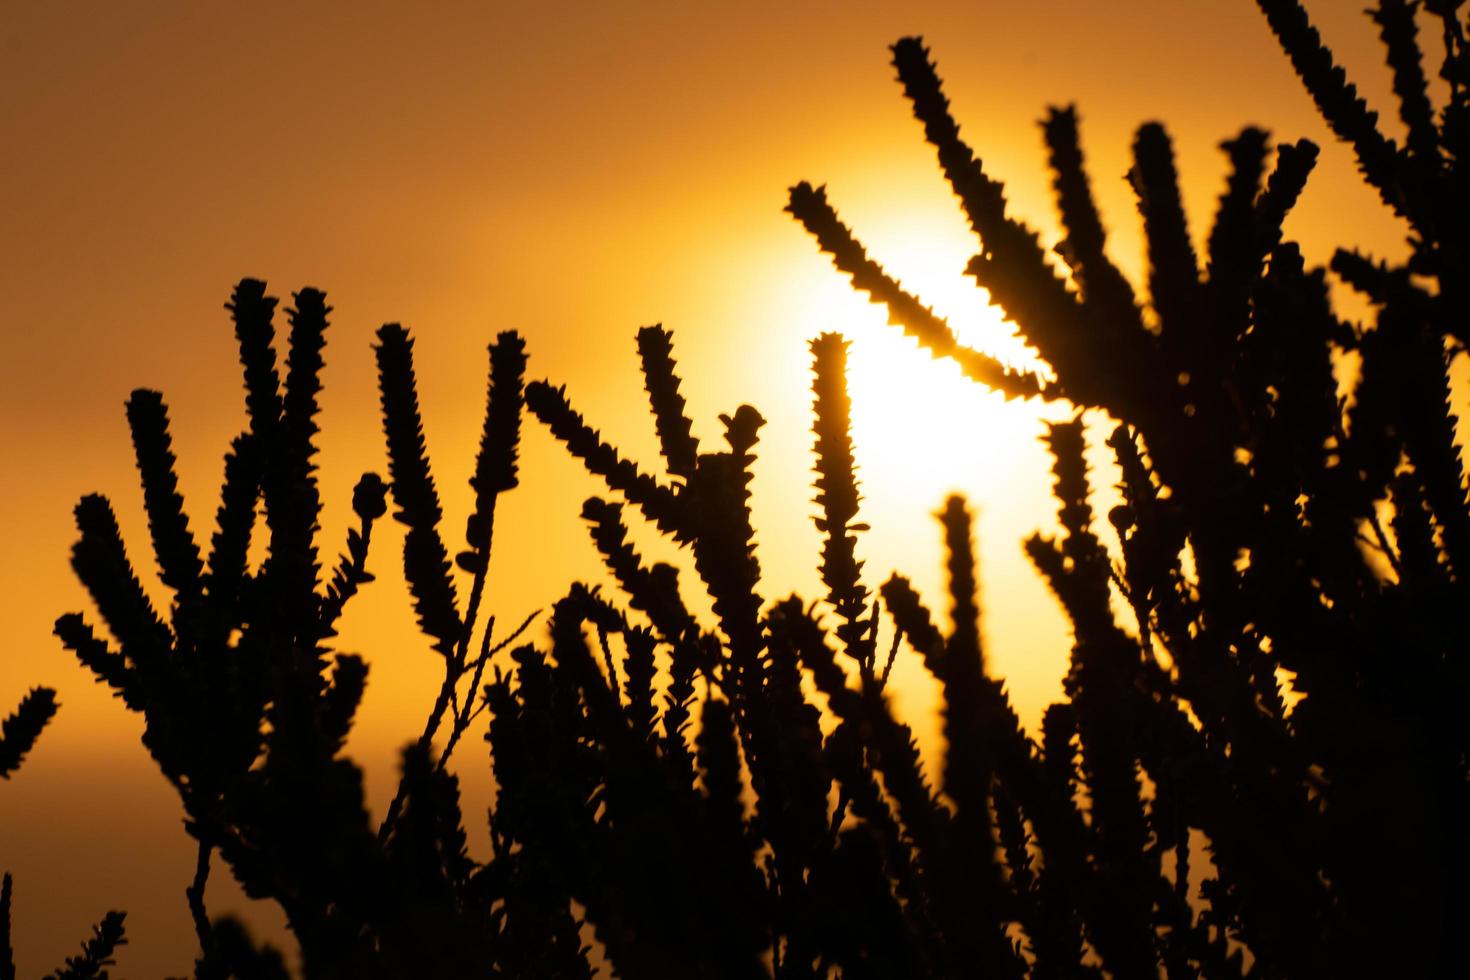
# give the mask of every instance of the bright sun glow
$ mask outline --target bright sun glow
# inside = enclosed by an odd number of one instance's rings
[[[948,608],[939,526],[933,517],[948,493],[964,493],[977,520],[983,618],[990,670],[1005,678],[1014,704],[1028,724],[1035,724],[1044,705],[1058,698],[1068,642],[1053,600],[1021,551],[1021,540],[1033,530],[1054,528],[1055,503],[1050,494],[1050,459],[1040,441],[1045,422],[1071,417],[1067,405],[1010,400],[964,377],[955,362],[934,358],[887,321],[887,311],[859,293],[824,260],[825,268],[787,266],[770,277],[782,320],[808,337],[834,329],[850,340],[848,371],[854,445],[863,504],[860,518],[872,526],[858,541],[870,588],[896,570],[908,575],[940,617]],[[954,327],[961,343],[990,353],[1010,364],[1046,371],[963,268],[976,245],[962,219],[945,211],[951,203],[942,199],[923,206],[845,215],[874,259]],[[933,685],[915,658],[901,658],[892,692],[905,716],[919,721],[920,743],[927,742],[936,705]],[[810,394],[805,394],[798,417],[809,418]],[[803,375],[811,362],[801,349]]]
[[[867,497],[937,501],[944,492],[984,485],[989,497],[1007,497],[1010,477],[1019,461],[1037,456],[1038,416],[1056,416],[1039,405],[1010,401],[964,377],[953,361],[934,358],[885,320],[887,311],[855,293],[835,270],[818,285],[805,284],[800,296],[805,322],[841,332],[851,340],[848,371],[854,437]],[[1009,364],[1045,370],[963,268],[975,245],[953,218],[906,213],[888,223],[865,220],[861,232],[875,257],[891,275],[948,321],[962,343],[995,355]]]

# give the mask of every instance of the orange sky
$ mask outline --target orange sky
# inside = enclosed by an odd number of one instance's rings
[[[378,323],[398,319],[415,331],[428,435],[452,535],[462,527],[484,390],[484,343],[509,327],[527,336],[532,375],[567,384],[575,404],[631,455],[649,460],[655,445],[636,370],[633,331],[654,321],[673,328],[697,434],[717,438],[716,415],[749,401],[768,417],[754,486],[767,595],[815,594],[818,535],[811,525],[806,338],[836,328],[852,337],[852,396],[871,532],[860,544],[873,584],[900,567],[941,607],[936,508],[947,489],[962,487],[978,508],[989,655],[1027,721],[1058,694],[1068,640],[1057,610],[1019,553],[1024,534],[1053,523],[1036,407],[1000,404],[886,329],[781,209],[791,182],[820,181],[878,259],[986,344],[1004,332],[960,271],[974,247],[887,64],[886,44],[909,32],[927,36],[967,136],[1009,186],[1016,211],[1056,238],[1037,122],[1048,103],[1078,102],[1091,169],[1120,264],[1136,275],[1142,244],[1122,178],[1135,125],[1160,118],[1172,129],[1196,234],[1206,230],[1225,169],[1215,145],[1248,122],[1325,144],[1322,162],[1289,229],[1319,262],[1339,243],[1400,255],[1402,233],[1356,182],[1350,156],[1331,142],[1253,5],[1245,0],[782,4],[401,4],[103,5],[35,1],[0,7],[0,269],[5,357],[0,360],[0,488],[10,530],[0,573],[0,713],[37,682],[58,688],[63,709],[20,775],[0,788],[0,864],[16,873],[17,964],[26,976],[58,964],[108,907],[130,911],[120,976],[186,972],[193,952],[182,892],[193,864],[174,797],[136,742],[141,725],[73,663],[50,635],[53,618],[84,603],[67,567],[71,504],[85,491],[108,492],[144,567],[147,538],[121,403],[137,385],[165,391],[196,535],[209,533],[225,445],[243,423],[241,389],[224,301],[238,277],[264,277],[278,296],[308,284],[325,288],[334,307],[323,402],[324,551],[340,549],[352,484],[363,469],[384,469],[369,341]],[[596,485],[532,422],[523,445],[522,487],[500,507],[490,609],[510,622],[553,601],[571,580],[602,577],[576,512]],[[422,725],[436,663],[414,631],[398,572],[400,538],[386,521],[371,564],[380,577],[345,621],[341,647],[366,653],[373,669],[352,747],[379,808],[391,789],[394,750]],[[1371,25],[1351,3],[1314,3],[1323,32],[1379,107],[1393,115]],[[458,751],[472,833],[487,797],[484,743],[472,738]],[[926,689],[913,662],[899,672],[899,701],[924,727]],[[214,912],[242,906],[223,873],[210,886]]]

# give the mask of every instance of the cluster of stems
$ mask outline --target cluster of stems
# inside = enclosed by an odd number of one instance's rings
[[[971,510],[957,495],[938,513],[948,572],[943,622],[904,576],[867,580],[843,336],[825,333],[811,343],[819,602],[765,591],[748,490],[763,417],[746,404],[721,417],[715,444],[694,437],[669,330],[646,326],[636,337],[663,473],[623,456],[548,381],[525,383],[526,345],[509,331],[489,345],[489,391],[462,548],[451,548],[425,437],[410,332],[394,323],[378,330],[376,352],[389,478],[361,477],[341,559],[323,569],[315,435],[329,307],[318,289],[294,293],[283,343],[264,282],[241,280],[228,304],[240,348],[248,424],[229,449],[213,534],[202,547],[184,505],[163,396],[140,389],[126,405],[154,559],[170,603],[157,607],[130,559],[108,498],[82,498],[71,561],[95,612],[61,616],[56,636],[144,722],[143,744],[181,799],[198,860],[185,894],[198,937],[198,980],[288,977],[287,957],[207,906],[210,869],[220,859],[248,894],[283,909],[306,978],[488,977],[586,978],[948,978],[1448,976],[1460,963],[1455,923],[1470,917],[1470,676],[1460,635],[1470,588],[1470,511],[1448,375],[1468,338],[1470,62],[1459,0],[1380,0],[1375,10],[1407,139],[1388,139],[1295,0],[1258,2],[1332,131],[1355,149],[1363,177],[1409,227],[1410,258],[1398,266],[1346,249],[1311,269],[1284,224],[1316,163],[1317,147],[1248,129],[1222,144],[1230,169],[1209,234],[1197,247],[1183,210],[1170,138],[1157,123],[1138,129],[1129,176],[1146,233],[1147,281],[1133,284],[1110,260],[1072,108],[1052,109],[1042,126],[1064,239],[1054,250],[1010,211],[1005,187],[962,138],[926,47],[913,37],[892,46],[898,77],[980,244],[968,270],[1047,362],[1043,372],[1019,371],[961,345],[951,328],[872,260],[817,186],[796,184],[788,208],[850,279],[925,348],[1004,396],[1066,401],[1079,414],[1046,430],[1061,532],[1023,545],[1073,626],[1063,698],[1028,732],[985,656]],[[528,411],[617,496],[587,499],[581,515],[617,589],[574,585],[553,604],[540,639],[484,621],[498,497],[517,488],[521,426]],[[372,818],[345,742],[370,676],[365,658],[333,648],[346,607],[369,582],[370,540],[391,503],[404,530],[404,580],[440,685],[382,819]],[[896,656],[916,655],[940,691],[943,761],[931,772],[885,690]],[[489,854],[472,855],[450,756],[482,715],[494,788]],[[0,777],[11,775],[55,710],[55,693],[37,688],[0,727]],[[1122,502],[1097,521],[1082,418],[1108,420]],[[124,932],[112,912],[56,977],[105,977]],[[627,520],[636,512],[681,551],[683,568],[645,560]],[[1328,271],[1369,298],[1373,324],[1344,323],[1330,305]],[[1417,27],[1442,25],[1444,104],[1432,101]],[[0,980],[12,979],[9,874],[0,893]],[[710,622],[685,605],[680,576],[708,593]],[[1344,384],[1334,368],[1350,352],[1362,368]]]

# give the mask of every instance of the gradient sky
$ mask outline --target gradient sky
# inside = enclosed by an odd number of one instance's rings
[[[0,789],[0,866],[16,873],[17,965],[29,976],[58,964],[108,907],[130,912],[119,976],[187,972],[193,944],[182,894],[193,864],[175,798],[137,743],[141,725],[60,650],[50,623],[85,602],[67,567],[72,503],[86,491],[112,496],[140,567],[148,568],[146,529],[121,404],[134,386],[164,390],[196,535],[209,533],[225,446],[245,420],[232,334],[222,304],[240,276],[263,277],[281,298],[307,284],[325,289],[334,308],[322,405],[323,552],[339,550],[358,473],[384,467],[369,341],[380,322],[400,320],[414,331],[430,447],[453,536],[462,528],[484,392],[484,346],[496,331],[515,327],[528,339],[531,375],[567,384],[574,404],[630,455],[652,461],[655,444],[637,373],[633,331],[655,321],[673,329],[697,434],[716,440],[718,414],[750,401],[767,416],[754,488],[767,596],[816,595],[806,339],[833,328],[851,336],[854,415],[870,532],[860,543],[872,586],[900,567],[942,608],[936,509],[948,489],[964,489],[978,510],[989,657],[1027,722],[1059,694],[1068,641],[1064,621],[1019,551],[1025,534],[1054,525],[1039,419],[1067,411],[1004,403],[919,353],[848,287],[781,206],[795,180],[822,182],[877,258],[983,344],[1005,346],[1005,329],[961,271],[974,246],[893,77],[885,46],[906,33],[927,36],[967,137],[1009,187],[1014,209],[1056,240],[1038,121],[1047,105],[1075,102],[1116,260],[1136,277],[1142,252],[1136,216],[1122,179],[1135,126],[1159,118],[1173,133],[1197,236],[1207,229],[1225,169],[1217,144],[1249,123],[1325,145],[1320,167],[1288,229],[1317,263],[1342,243],[1400,256],[1403,232],[1357,183],[1350,154],[1332,143],[1253,5],[1245,0],[747,4],[94,4],[9,0],[0,14],[0,266],[5,357],[0,358],[0,489],[9,530],[0,575],[0,713],[40,682],[59,689],[62,710],[21,773]],[[573,579],[604,580],[577,513],[597,488],[535,422],[527,423],[521,489],[501,503],[489,607],[507,622],[549,605]],[[398,570],[400,535],[385,522],[370,566],[380,577],[345,620],[341,648],[366,653],[373,673],[351,746],[379,810],[391,792],[395,749],[419,729],[433,690],[435,660],[415,633]],[[1322,31],[1381,111],[1394,115],[1371,24],[1351,3],[1314,3]],[[458,750],[470,830],[482,842],[488,775],[483,742],[473,737]],[[929,691],[912,656],[898,672],[898,702],[921,729],[929,728]],[[211,882],[212,912],[247,908],[225,874]]]

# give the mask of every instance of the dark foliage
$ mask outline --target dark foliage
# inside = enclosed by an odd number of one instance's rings
[[[8,779],[15,774],[47,725],[53,720],[59,707],[54,689],[39,686],[30,690],[22,699],[15,711],[0,721],[0,779]],[[94,938],[83,944],[83,956],[68,958],[65,968],[53,975],[58,978],[108,978],[106,967],[112,964],[111,956],[116,947],[125,943],[123,925],[124,913],[113,911],[107,913],[102,923],[94,929]],[[13,876],[7,871],[0,875],[0,980],[16,980],[12,928]]]
[[[212,858],[221,855],[248,895],[279,902],[301,946],[302,967],[310,976],[406,976],[437,962],[437,975],[462,975],[491,967],[484,928],[491,922],[490,901],[463,850],[456,783],[444,770],[451,751],[475,716],[473,695],[493,650],[488,627],[478,657],[468,653],[489,553],[495,496],[514,486],[524,355],[519,337],[504,333],[491,349],[491,406],[473,480],[477,506],[467,535],[475,577],[469,614],[461,618],[439,525],[441,516],[419,420],[409,337],[399,326],[383,327],[378,353],[393,494],[406,534],[404,566],[421,623],[445,665],[441,692],[419,739],[406,752],[399,794],[382,825],[374,827],[363,804],[360,772],[341,752],[368,678],[363,658],[326,647],[347,602],[373,578],[366,567],[373,526],[385,514],[390,486],[371,473],[358,482],[352,502],[358,526],[348,531],[344,556],[323,584],[317,548],[321,503],[314,476],[317,399],[328,311],[323,294],[307,288],[294,296],[284,384],[276,368],[273,300],[259,281],[243,280],[229,303],[240,344],[250,425],[228,454],[216,534],[206,561],[194,543],[179,494],[162,398],[154,392],[136,392],[128,405],[155,553],[163,582],[175,596],[165,615],[154,609],[128,559],[109,502],[94,495],[79,503],[74,565],[117,645],[99,637],[79,613],[61,617],[55,629],[65,645],[145,720],[144,744],[181,795],[188,831],[198,842],[197,872],[185,891],[200,943],[198,977],[284,977],[281,954],[255,945],[237,922],[210,919],[205,899]],[[109,919],[67,976],[100,976],[122,922]],[[263,498],[268,552],[258,569],[246,560]],[[445,723],[450,731],[441,750],[431,744]]]
[[[0,778],[7,778],[20,767],[24,757],[32,748],[43,730],[54,716],[57,708],[54,690],[43,687],[37,687],[28,692],[14,711],[0,723]]]
[[[1375,304],[1374,326],[1346,325],[1330,309],[1325,270],[1309,269],[1284,227],[1317,156],[1309,142],[1277,146],[1253,128],[1224,143],[1230,173],[1202,254],[1192,244],[1167,133],[1154,123],[1138,130],[1130,176],[1147,237],[1147,283],[1131,284],[1108,257],[1104,224],[1092,198],[1074,109],[1053,109],[1042,125],[1065,236],[1052,261],[1037,234],[1009,213],[1004,187],[961,138],[927,51],[916,38],[893,46],[900,81],[982,246],[969,268],[1049,365],[1027,373],[960,346],[950,328],[871,260],[816,187],[796,185],[789,206],[835,263],[927,349],[1007,395],[1067,400],[1080,415],[1048,429],[1061,533],[1024,544],[1074,626],[1065,696],[1028,735],[986,662],[970,510],[955,496],[940,511],[949,592],[947,631],[904,577],[865,583],[843,338],[829,333],[812,342],[817,521],[824,604],[765,594],[748,491],[762,417],[748,405],[721,417],[722,448],[695,440],[667,330],[643,328],[637,344],[666,475],[655,477],[618,453],[549,382],[524,383],[525,345],[509,332],[490,345],[489,390],[463,550],[450,562],[406,329],[385,325],[376,344],[390,483],[368,473],[357,486],[344,556],[322,581],[315,422],[328,308],[316,289],[296,293],[281,378],[271,296],[246,279],[231,298],[250,425],[231,447],[209,555],[197,545],[180,495],[162,396],[141,390],[127,404],[149,528],[169,607],[155,609],[128,557],[111,504],[98,495],[79,502],[73,564],[111,638],[74,613],[57,620],[56,635],[145,722],[144,745],[181,796],[199,860],[185,892],[199,938],[198,978],[282,978],[285,959],[205,904],[216,853],[250,895],[282,906],[308,977],[593,977],[602,958],[626,978],[1185,977],[1445,976],[1455,973],[1470,870],[1470,731],[1459,629],[1470,559],[1470,516],[1447,375],[1464,335],[1463,150],[1470,99],[1459,2],[1426,5],[1444,24],[1448,105],[1429,102],[1411,2],[1382,0],[1376,11],[1409,138],[1403,151],[1384,137],[1295,2],[1259,2],[1335,132],[1356,148],[1365,177],[1411,225],[1412,260],[1398,268],[1344,250],[1331,269]],[[632,542],[622,502],[590,498],[581,514],[625,601],[577,584],[552,606],[545,640],[516,644],[531,620],[501,639],[480,619],[498,495],[516,487],[522,406],[689,558],[715,613],[707,626],[686,608],[674,566],[647,563]],[[444,673],[423,729],[404,750],[398,792],[380,825],[369,821],[360,772],[342,750],[369,676],[364,659],[329,647],[344,607],[367,582],[369,541],[390,492],[405,533],[403,566],[419,624]],[[944,763],[931,773],[884,693],[894,658],[906,645],[941,690]],[[496,789],[488,856],[470,854],[450,753],[482,712]],[[1083,409],[1108,414],[1123,499],[1100,534],[1084,454]],[[123,932],[115,912],[57,977],[104,977]],[[37,692],[5,726],[2,759],[20,760],[54,704]],[[10,977],[9,876],[0,899],[0,980]],[[1346,398],[1333,361],[1350,351],[1363,365]],[[247,558],[258,530],[268,548],[257,568]]]
[[[0,724],[0,777],[9,778],[20,766],[24,757],[57,710],[55,691],[37,686],[25,696],[16,711]],[[123,923],[124,913],[111,911],[95,929],[93,938],[84,943],[82,956],[68,958],[64,968],[51,975],[58,980],[90,980],[106,980],[116,946],[125,944]],[[13,879],[9,872],[0,875],[0,980],[16,980],[12,934]]]
[[[124,929],[124,913],[110,911],[98,925],[94,926],[92,938],[83,943],[81,955],[67,958],[64,967],[47,976],[46,980],[108,980],[110,974],[108,968],[114,964],[113,955],[119,946],[126,944]]]
[[[1431,105],[1415,33],[1416,3],[1383,2],[1375,9],[1409,141],[1403,150],[1385,136],[1296,3],[1259,3],[1334,132],[1355,147],[1365,177],[1410,225],[1411,260],[1399,269],[1341,250],[1331,268],[1376,305],[1376,326],[1349,326],[1332,315],[1324,271],[1308,269],[1282,228],[1317,155],[1308,142],[1280,146],[1269,176],[1267,135],[1251,128],[1224,144],[1231,168],[1202,263],[1189,240],[1167,135],[1154,123],[1139,129],[1130,176],[1147,232],[1151,317],[1106,254],[1103,227],[1087,186],[1073,110],[1054,110],[1043,124],[1063,227],[1062,268],[1049,264],[1035,235],[1007,213],[1003,188],[962,140],[925,49],[915,38],[894,45],[897,73],[982,246],[969,269],[1047,362],[1057,377],[1043,393],[1110,414],[1125,503],[1110,514],[1119,549],[1111,555],[1093,529],[1079,422],[1052,428],[1062,540],[1030,539],[1026,548],[1072,620],[1077,641],[1066,685],[1070,703],[1048,713],[1040,766],[1066,775],[1050,805],[1086,790],[1086,808],[1055,823],[1046,803],[1000,769],[993,807],[1004,855],[1019,854],[1019,832],[1034,827],[1042,873],[1010,878],[1026,884],[1011,920],[1028,938],[1036,976],[1076,971],[1078,927],[1094,962],[1115,975],[1449,975],[1459,960],[1451,924],[1466,914],[1467,739],[1458,705],[1466,693],[1453,616],[1464,590],[1466,491],[1447,378],[1464,332],[1464,180],[1456,147],[1467,106],[1460,3],[1430,4],[1445,26],[1446,105]],[[818,191],[793,187],[790,208],[856,284],[871,265]],[[1363,359],[1350,398],[1341,397],[1333,364],[1347,351]],[[1046,878],[1073,874],[1066,898],[1046,900]],[[1196,896],[1181,869],[1205,865],[1203,890]],[[1119,602],[1133,611],[1135,633],[1116,625]],[[947,727],[951,763],[963,745]],[[889,300],[897,320],[910,304]]]

